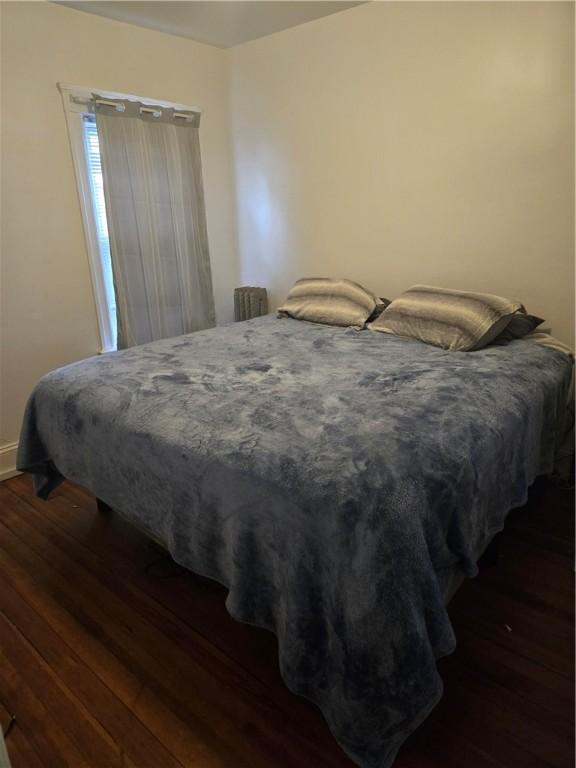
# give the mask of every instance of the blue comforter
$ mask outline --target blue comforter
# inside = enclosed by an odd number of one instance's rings
[[[437,703],[443,691],[435,660],[454,650],[455,640],[444,602],[444,590],[455,567],[474,577],[478,558],[512,507],[523,504],[534,477],[552,470],[558,430],[573,365],[568,355],[523,341],[470,353],[452,353],[400,337],[266,317],[88,359],[46,375],[29,399],[20,442],[19,469],[33,471],[38,493],[45,496],[64,476],[79,483],[163,540],[178,563],[228,586],[227,609],[237,619],[273,630],[278,636],[281,672],[289,688],[318,704],[341,747],[363,768],[388,768],[403,741]]]

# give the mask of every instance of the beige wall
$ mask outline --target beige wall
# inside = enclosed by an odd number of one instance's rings
[[[294,280],[303,276],[348,276],[391,298],[417,281],[519,297],[531,311],[545,317],[559,339],[573,343],[574,176],[573,3],[504,2],[392,3],[371,3],[232,49],[232,111],[236,174],[241,281],[269,286],[274,302],[280,301]]]
[[[49,370],[96,353],[99,347],[96,314],[62,101],[56,86],[57,81],[174,101],[199,107],[203,111],[200,132],[209,234],[218,321],[231,320],[233,287],[237,284],[228,120],[228,77],[226,52],[206,45],[109,20],[48,3],[1,2],[2,24],[2,279],[3,303],[2,336],[2,381],[0,459],[2,463],[2,445],[17,440],[24,403],[37,379]],[[5,465],[13,464],[13,455],[4,454]]]

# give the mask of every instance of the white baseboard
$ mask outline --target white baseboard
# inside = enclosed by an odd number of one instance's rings
[[[0,482],[20,474],[16,469],[16,457],[18,446],[18,441],[0,446]]]

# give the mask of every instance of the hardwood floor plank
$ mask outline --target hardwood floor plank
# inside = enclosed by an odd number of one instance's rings
[[[572,724],[560,720],[526,696],[521,696],[496,682],[489,676],[481,673],[476,665],[465,664],[459,657],[455,657],[443,669],[443,678],[446,686],[458,691],[468,701],[478,702],[478,709],[490,709],[490,720],[497,716],[500,727],[526,751],[555,766],[567,766],[573,758],[571,743],[573,732]]]
[[[42,764],[38,755],[26,737],[17,720],[12,722],[12,713],[4,703],[2,697],[6,695],[6,691],[0,689],[0,727],[5,735],[5,742],[9,757],[12,763],[12,768],[28,767],[29,768],[42,768]]]
[[[450,612],[454,625],[463,627],[485,639],[490,640],[503,648],[527,659],[536,659],[540,665],[570,680],[574,677],[574,659],[570,654],[566,655],[566,648],[560,650],[554,647],[555,643],[551,643],[545,634],[538,633],[538,627],[528,628],[515,621],[509,624],[510,616],[508,612],[497,613],[493,611],[487,598],[483,599],[479,605],[475,601],[476,594],[470,595],[467,583],[462,589],[462,593],[457,595]]]
[[[44,570],[39,562],[32,559],[28,562],[46,583],[51,594],[63,604],[77,622],[102,645],[107,649],[109,655],[114,657],[126,668],[137,683],[137,689],[128,704],[131,710],[135,705],[143,687],[148,681],[148,672],[157,666],[153,654],[146,655],[143,663],[139,667],[130,660],[130,648],[138,643],[137,636],[126,635],[122,637],[124,648],[128,649],[125,659],[121,647],[107,640],[106,633],[102,631],[99,621],[106,622],[106,618],[90,616],[67,599],[67,595],[54,590],[55,580],[48,570]],[[177,768],[175,760],[159,745],[155,747],[139,733],[136,746],[141,738],[144,743],[138,765],[153,768],[158,765]],[[201,729],[202,743],[203,748],[213,740],[210,735],[211,729],[207,727]],[[193,717],[188,717],[187,724],[189,732],[194,733],[193,726],[199,727],[193,721]],[[136,723],[127,723],[126,733],[132,733]],[[0,531],[0,540],[4,546],[4,533]],[[220,744],[220,751],[227,755],[227,750]],[[160,694],[163,707],[168,708],[164,699]],[[176,667],[172,676],[173,680],[177,673]],[[10,549],[16,549],[13,542]],[[114,653],[120,649],[121,653]]]
[[[489,702],[453,681],[446,684],[444,697],[431,717],[444,723],[449,729],[452,739],[458,740],[463,739],[469,741],[479,749],[488,748],[506,768],[558,768],[555,764],[533,752],[525,742],[525,726],[520,716],[515,717],[494,702]],[[561,768],[570,768],[567,763]]]
[[[444,723],[432,716],[419,727],[401,749],[393,768],[462,768],[464,763],[467,768],[505,768],[504,764],[498,761],[481,747],[477,746],[461,735],[456,733]]]
[[[24,681],[31,687],[35,687],[42,691],[42,702],[58,720],[64,730],[90,765],[105,768],[119,768],[122,762],[119,750],[115,742],[103,730],[98,722],[66,686],[57,670],[52,669],[37,650],[8,617],[3,609],[0,613],[0,651],[20,672]],[[3,589],[2,602],[6,601],[6,593]],[[81,676],[81,671],[78,667],[75,671],[77,676]],[[4,589],[9,590],[8,586],[3,584]]]
[[[572,706],[574,691],[573,681],[549,670],[533,660],[512,652],[503,647],[472,632],[463,626],[458,626],[458,658],[466,664],[476,668],[488,678],[513,691],[519,696],[526,697],[537,704],[555,717],[563,720],[572,726],[573,718]]]
[[[466,584],[468,599],[487,619],[511,628],[513,633],[531,638],[543,644],[552,652],[565,659],[571,659],[574,645],[574,632],[572,622],[564,615],[559,615],[547,610],[528,598],[519,590],[513,590],[504,586],[493,588],[475,579]]]
[[[13,665],[2,650],[0,656],[0,683],[18,721],[18,727],[22,729],[38,754],[48,757],[50,768],[92,768],[62,727],[62,724],[42,702],[41,692],[36,685],[33,689],[23,681],[19,668]]]
[[[574,570],[572,560],[566,568],[566,558],[553,555],[549,558],[545,556],[545,551],[515,539],[501,539],[501,556],[497,568],[487,569],[483,575],[482,584],[488,588],[492,586],[517,591],[525,598],[529,599],[553,615],[566,616],[571,619],[573,615]],[[538,562],[538,570],[532,569],[535,558]]]
[[[13,768],[49,768],[42,760],[39,754],[25,734],[21,727],[15,725],[6,740],[6,745],[9,757]]]
[[[69,688],[86,708],[90,708],[99,723],[111,737],[113,743],[122,743],[124,752],[139,766],[171,765],[173,762],[161,742],[154,738],[143,725],[148,721],[138,717],[140,699],[148,694],[140,681],[125,703],[114,697],[113,691],[92,672],[77,653],[78,647],[73,643],[74,650],[27,604],[25,597],[19,594],[0,576],[0,588],[6,613],[13,622],[18,625],[38,650],[49,666]],[[175,728],[173,720],[157,715],[158,701],[152,698],[150,720],[159,720],[157,731],[162,740],[171,735],[170,743],[177,737],[178,743],[170,750],[177,760],[184,765],[204,765],[208,768],[223,768],[224,764],[219,754],[210,752],[204,741],[194,740],[191,732],[181,720]],[[106,680],[114,686],[114,660],[109,658],[112,663],[107,668]]]

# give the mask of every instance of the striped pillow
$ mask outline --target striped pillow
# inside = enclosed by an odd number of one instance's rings
[[[296,319],[339,326],[348,326],[363,328],[380,303],[377,298],[358,284],[346,279],[306,278],[296,281],[284,303],[278,310],[278,317],[291,317]]]
[[[479,349],[487,345],[502,332],[517,311],[526,312],[519,302],[496,296],[420,285],[415,285],[392,302],[388,308],[373,322],[368,327],[372,330],[409,337],[450,350],[465,351]]]

